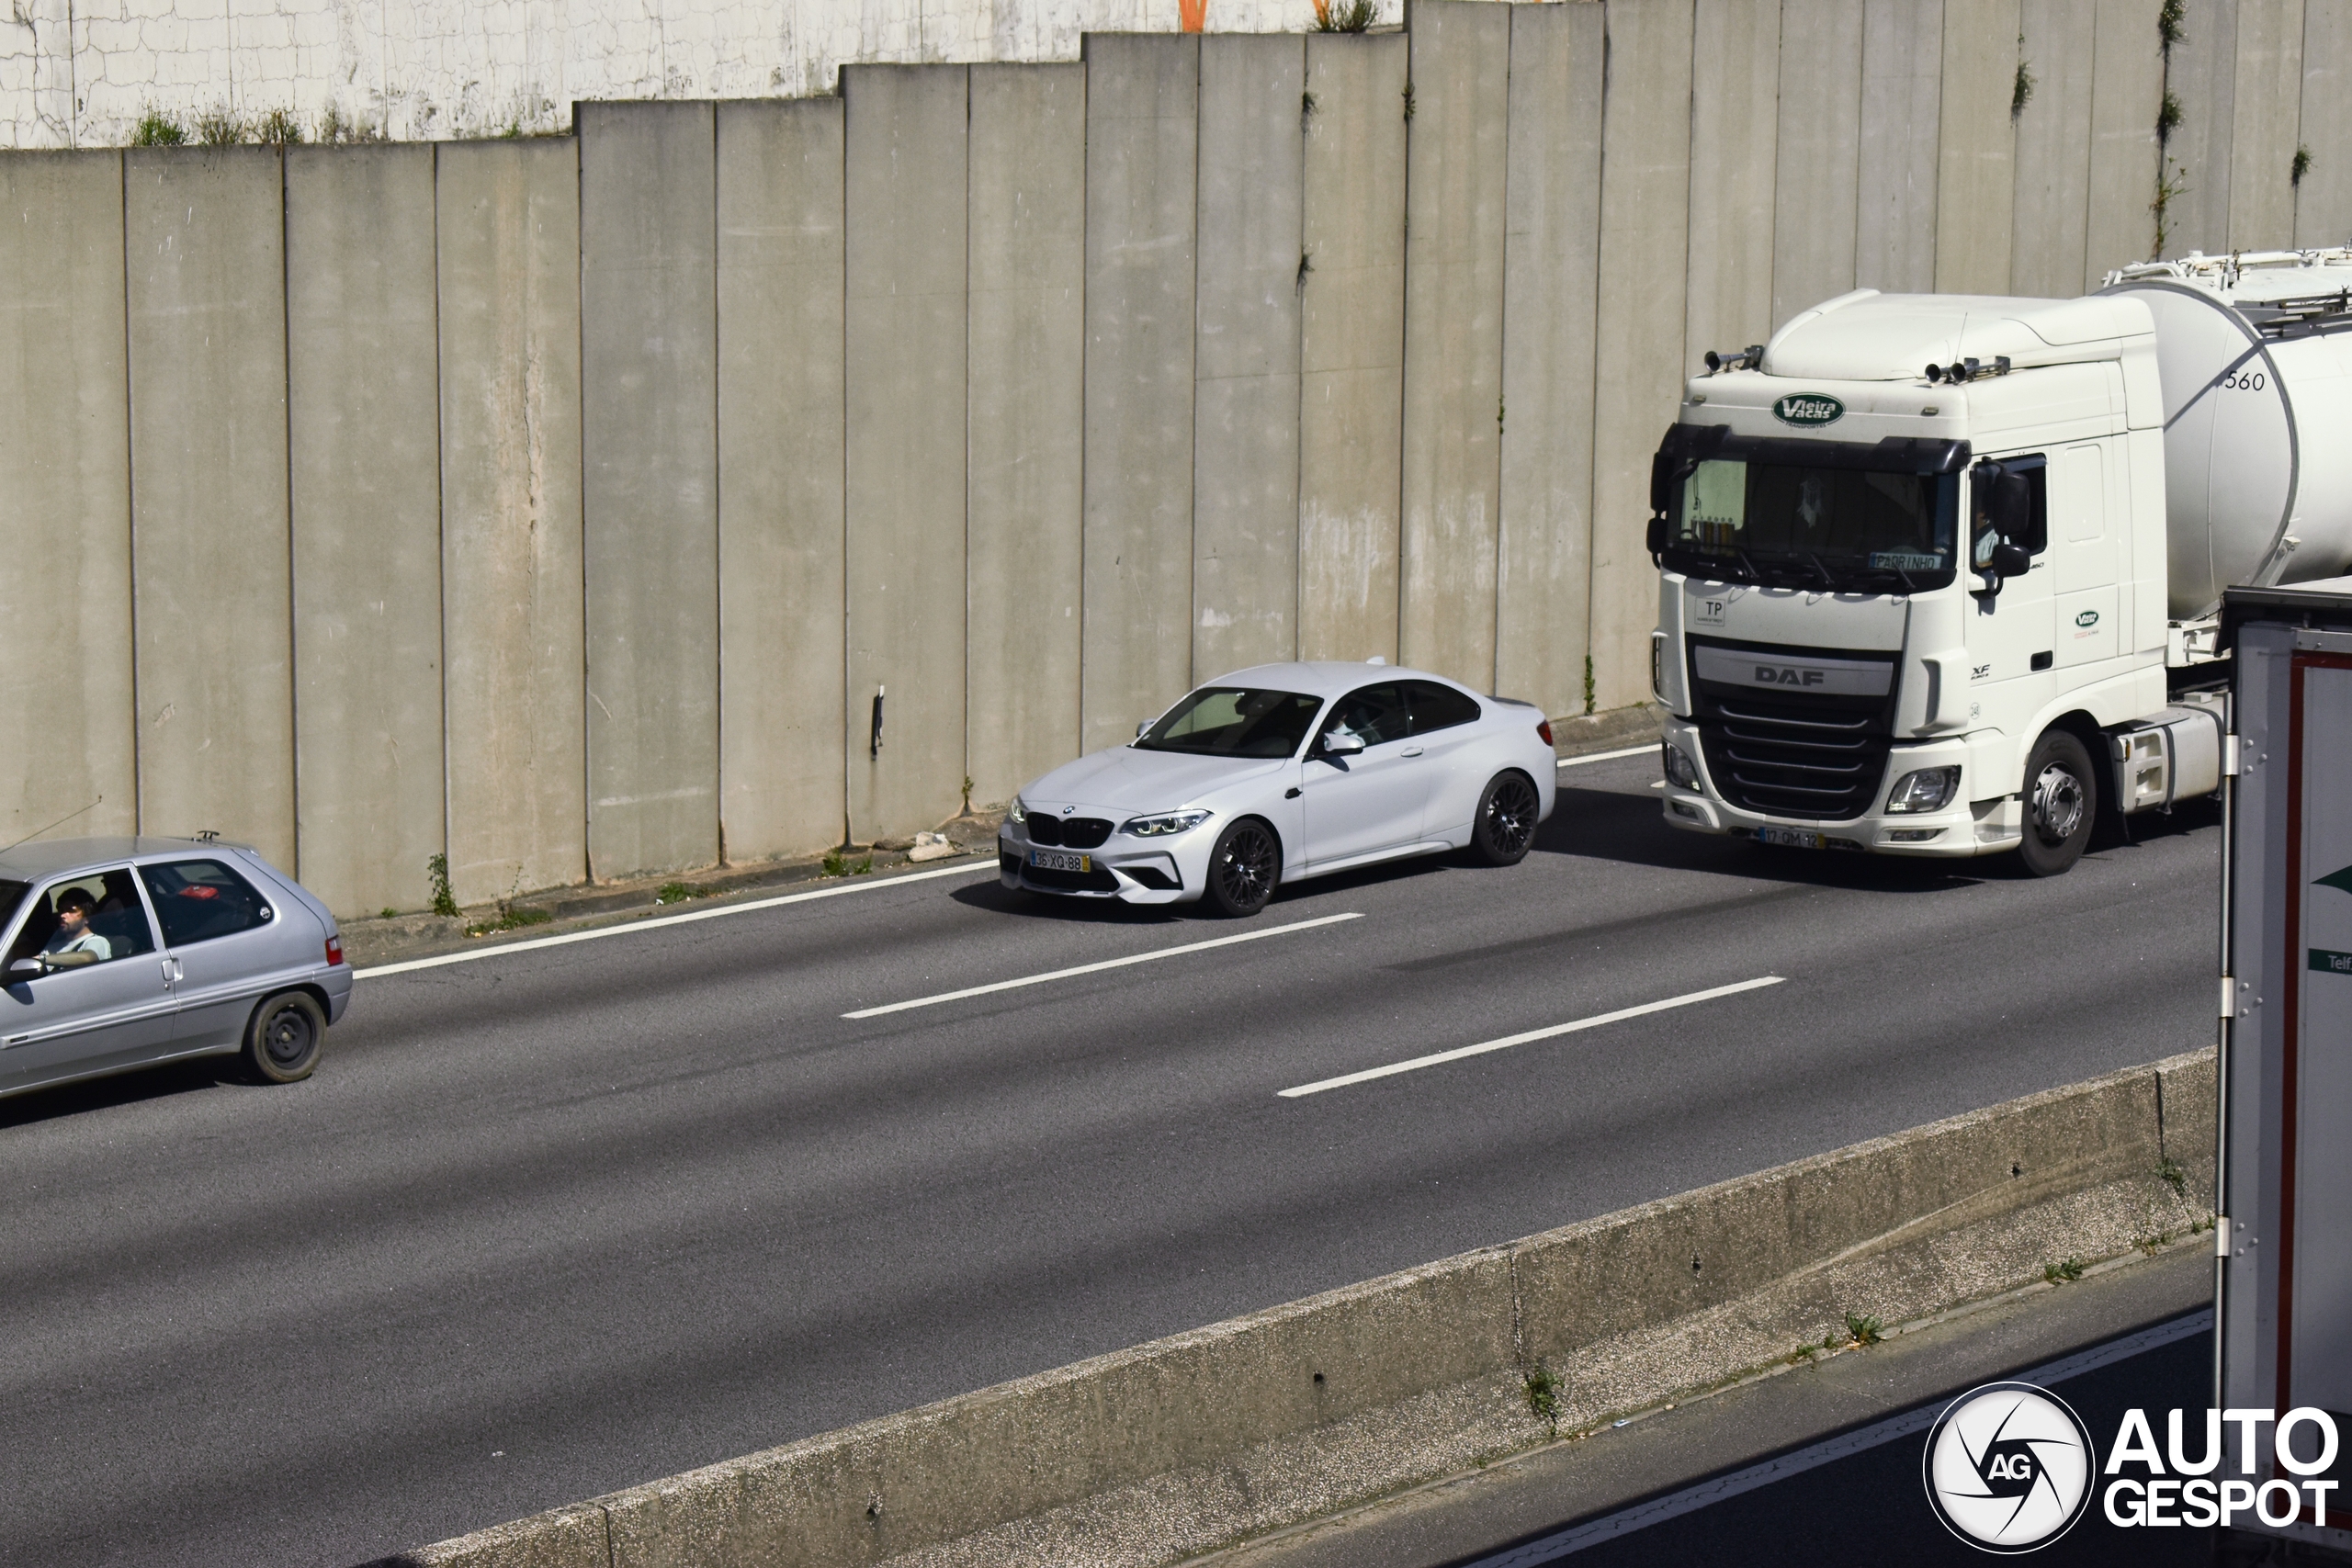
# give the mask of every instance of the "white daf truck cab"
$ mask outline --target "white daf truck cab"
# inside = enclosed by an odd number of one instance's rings
[[[1652,685],[1663,708],[1666,818],[1678,827],[1786,844],[1929,856],[2018,852],[2034,874],[2058,874],[2079,859],[2098,818],[2162,808],[2218,788],[2226,726],[2213,619],[2224,586],[2327,578],[2352,567],[2352,250],[2190,259],[2124,269],[2098,294],[2069,300],[1853,292],[1796,316],[1766,344],[1708,358],[1654,459],[1648,546],[1662,573]]]

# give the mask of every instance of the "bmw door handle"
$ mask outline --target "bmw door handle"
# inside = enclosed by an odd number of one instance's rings
[[[1418,757],[1423,754],[1423,748],[1417,746],[1404,748],[1400,755],[1407,758]]]

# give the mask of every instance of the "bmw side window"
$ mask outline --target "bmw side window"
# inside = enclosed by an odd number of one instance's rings
[[[1429,682],[1412,682],[1406,686],[1410,706],[1412,734],[1419,735],[1475,722],[1482,716],[1482,708],[1475,699],[1452,688]]]
[[[207,859],[149,865],[140,868],[170,946],[179,947],[246,931],[266,924],[275,918],[275,910],[253,886],[224,863]]]
[[[81,967],[154,952],[155,944],[144,907],[127,868],[87,874],[45,886],[30,904],[25,922],[0,964],[15,979],[17,964],[30,962],[48,971]]]
[[[1409,727],[1408,708],[1401,687],[1392,683],[1359,689],[1336,702],[1320,732],[1324,738],[1342,730],[1359,737],[1366,748],[1405,738]]]

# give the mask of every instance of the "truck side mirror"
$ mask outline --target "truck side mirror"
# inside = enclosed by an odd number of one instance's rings
[[[2026,575],[2031,569],[2031,557],[2023,546],[2004,540],[1994,547],[1990,563],[1992,571],[2003,579]]]
[[[1652,515],[1646,526],[1645,546],[1647,552],[1655,558],[1662,555],[1668,545],[1668,519],[1662,513]]]

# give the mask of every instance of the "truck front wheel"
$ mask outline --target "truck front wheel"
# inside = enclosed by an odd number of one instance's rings
[[[2060,728],[2046,732],[2035,745],[2025,772],[2023,818],[2020,856],[2028,871],[2040,877],[2064,874],[2080,859],[2089,840],[2097,818],[2098,785],[2090,755],[2077,737]]]

